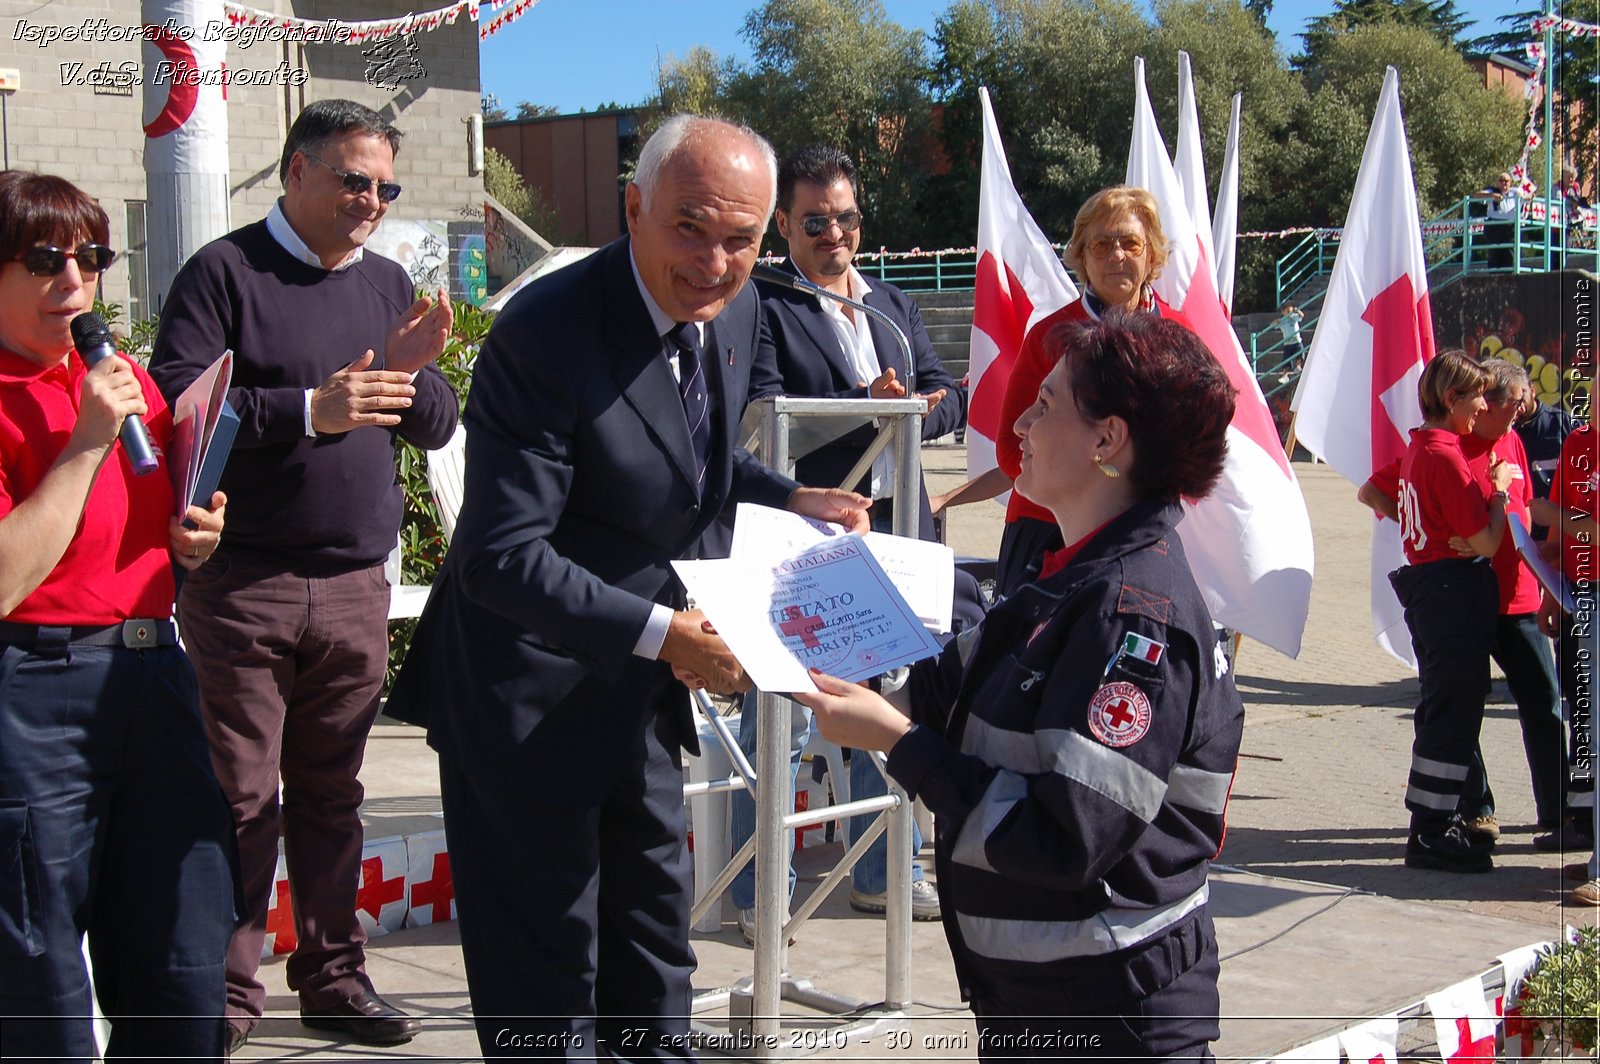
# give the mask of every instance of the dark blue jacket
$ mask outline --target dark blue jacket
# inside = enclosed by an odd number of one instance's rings
[[[1032,976],[1081,983],[1082,1000],[1117,996],[1116,975],[1128,953],[1179,929],[1206,905],[1208,864],[1222,845],[1225,808],[1241,739],[1243,708],[1174,527],[1182,514],[1179,506],[1144,501],[1111,522],[1061,572],[1019,589],[936,659],[915,666],[909,690],[916,728],[893,747],[888,762],[892,775],[937,815],[939,883],[947,929],[963,987],[982,995],[986,973],[1013,980]]]

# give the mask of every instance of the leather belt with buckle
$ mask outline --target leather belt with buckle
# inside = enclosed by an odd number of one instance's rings
[[[133,619],[107,626],[54,626],[0,622],[0,644],[11,644],[31,648],[50,642],[83,645],[121,647],[132,649],[144,649],[177,645],[176,627],[170,619]]]

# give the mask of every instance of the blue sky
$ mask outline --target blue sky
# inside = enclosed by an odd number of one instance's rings
[[[759,0],[542,0],[533,8],[481,46],[482,84],[511,112],[521,100],[552,105],[567,113],[613,101],[626,105],[644,101],[653,91],[658,60],[670,55],[684,56],[696,44],[704,44],[723,57],[749,58],[739,31],[747,13],[759,6]],[[1298,36],[1308,19],[1332,9],[1331,0],[1277,0],[1269,23],[1287,52],[1298,51]],[[949,6],[940,0],[883,0],[889,16],[903,25],[931,32],[938,16]],[[1497,31],[1496,15],[1534,5],[1514,0],[1458,0],[1457,9],[1478,23],[1468,36]]]

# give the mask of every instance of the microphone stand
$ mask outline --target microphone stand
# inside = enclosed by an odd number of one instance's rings
[[[884,325],[895,340],[903,356],[906,372],[905,388],[908,398],[915,395],[916,369],[909,341],[901,328],[885,313],[860,301],[835,293],[814,283],[795,273],[769,265],[757,263],[752,270],[752,278],[785,286],[795,290],[855,308]]]

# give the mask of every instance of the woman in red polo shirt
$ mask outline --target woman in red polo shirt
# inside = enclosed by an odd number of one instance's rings
[[[1460,351],[1437,355],[1425,368],[1417,389],[1425,423],[1414,431],[1402,464],[1398,495],[1402,545],[1409,564],[1389,575],[1403,607],[1417,657],[1421,692],[1414,720],[1413,756],[1405,803],[1412,816],[1405,861],[1408,866],[1463,872],[1487,871],[1493,864],[1486,847],[1473,845],[1456,812],[1476,752],[1489,678],[1489,659],[1496,628],[1498,584],[1489,559],[1497,551],[1506,526],[1507,488],[1515,471],[1506,461],[1491,461],[1488,472],[1491,494],[1486,502],[1462,451],[1462,442],[1486,407],[1482,394],[1493,382],[1490,374]],[[1449,542],[1453,537],[1466,542],[1478,557],[1462,558]]]
[[[90,308],[99,275],[113,262],[107,215],[89,196],[61,178],[9,170],[0,174],[0,829],[0,1057],[95,1058],[91,993],[80,945],[87,934],[95,996],[113,1025],[106,1056],[220,1059],[224,1044],[224,959],[234,920],[233,830],[229,810],[213,775],[199,714],[194,674],[171,625],[175,564],[194,569],[215,549],[223,522],[221,495],[210,509],[188,508],[197,529],[182,528],[165,464],[152,475],[136,477],[117,437],[126,416],[141,415],[157,449],[171,442],[172,419],[149,376],[122,357],[107,357],[90,370],[74,352],[69,323]]]

